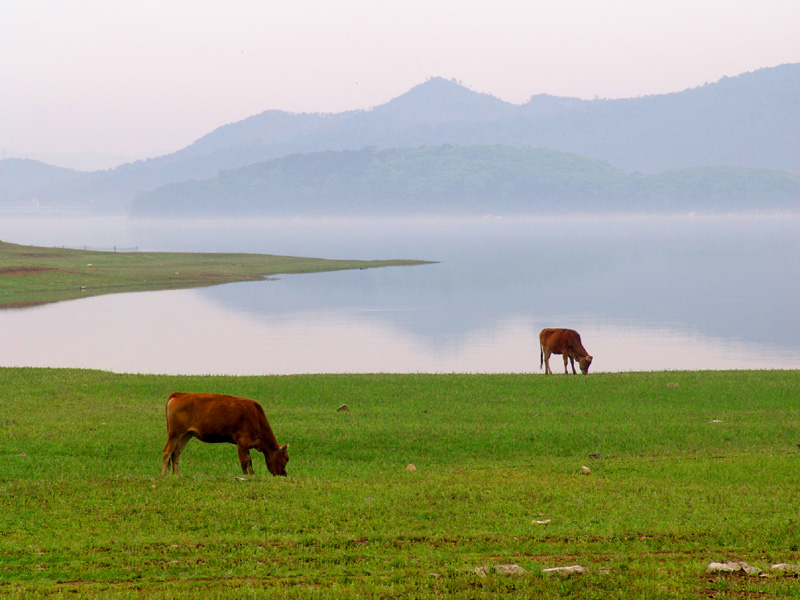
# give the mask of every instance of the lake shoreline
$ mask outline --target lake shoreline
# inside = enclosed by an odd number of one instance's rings
[[[414,266],[431,263],[427,261],[399,260],[354,261],[237,253],[116,252],[52,247],[26,246],[0,241],[0,275],[3,279],[3,291],[0,297],[0,309],[33,307],[61,301],[114,293],[141,291],[156,291],[204,287],[244,281],[264,280],[279,274],[313,273],[343,270],[379,268],[393,266]]]
[[[168,252],[227,253],[368,260],[387,256],[437,262],[413,269],[352,269],[307,276],[281,275],[278,282],[249,278],[240,283],[147,293],[115,293],[85,299],[91,283],[70,281],[81,300],[0,312],[0,328],[17,342],[0,349],[0,365],[104,368],[117,372],[226,373],[240,375],[349,372],[530,372],[539,370],[538,332],[545,327],[567,327],[581,332],[586,349],[595,357],[591,372],[674,370],[794,368],[800,364],[800,323],[794,318],[800,278],[794,275],[800,262],[799,216],[674,217],[629,216],[624,218],[580,218],[350,219],[244,220],[145,222],[124,219],[60,220],[2,220],[0,238],[46,245],[153,248]],[[175,267],[164,274],[171,282],[188,271]]]

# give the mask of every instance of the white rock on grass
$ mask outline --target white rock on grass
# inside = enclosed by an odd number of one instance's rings
[[[542,573],[547,574],[572,575],[573,574],[585,574],[589,573],[589,569],[581,565],[571,565],[567,566],[563,566],[547,568],[542,570]]]
[[[781,571],[792,574],[800,576],[800,565],[796,564],[782,563],[771,564],[771,571]]]
[[[523,568],[515,564],[497,564],[499,565],[489,566],[485,565],[475,568],[475,573],[482,577],[486,577],[491,573],[503,576],[510,576],[523,575],[527,572]]]
[[[723,574],[742,573],[753,576],[761,574],[761,569],[749,565],[743,561],[729,561],[727,562],[710,562],[707,567],[706,572],[708,574]]]

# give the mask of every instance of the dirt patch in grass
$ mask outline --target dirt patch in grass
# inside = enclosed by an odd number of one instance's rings
[[[11,302],[3,304],[0,308],[0,311],[8,309],[24,309],[49,304],[49,301],[19,301],[17,302]]]
[[[62,258],[70,256],[69,254],[61,254],[29,253],[23,253],[18,255],[22,258]]]
[[[56,270],[52,268],[40,267],[20,267],[16,266],[14,267],[10,267],[0,268],[0,275],[17,276],[25,276],[48,272]]]

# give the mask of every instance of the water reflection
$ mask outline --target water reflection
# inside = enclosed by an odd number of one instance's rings
[[[443,337],[421,335],[384,319],[391,308],[375,311],[352,309],[279,314],[254,320],[251,315],[229,310],[193,290],[96,297],[28,310],[0,312],[2,329],[27,332],[14,343],[0,346],[0,364],[7,366],[38,366],[95,368],[120,372],[247,375],[322,372],[540,372],[536,336],[541,324],[526,316],[511,317],[489,327],[453,332]],[[592,371],[615,371],[677,369],[796,368],[800,353],[784,348],[727,341],[667,328],[654,329],[616,323],[577,322],[589,350],[596,356]],[[562,365],[555,356],[554,371]]]
[[[539,372],[537,332],[545,326],[567,326],[580,330],[588,350],[595,356],[592,371],[671,369],[794,368],[800,365],[800,321],[795,316],[800,287],[799,217],[637,218],[428,219],[399,221],[297,220],[230,222],[147,222],[123,220],[40,223],[38,227],[0,222],[0,239],[44,245],[138,245],[142,250],[239,251],[345,258],[422,258],[442,261],[428,266],[280,277],[278,281],[235,284],[188,291],[113,295],[24,310],[0,311],[0,332],[14,343],[0,345],[0,365],[68,366],[99,368],[122,372],[247,374],[329,372]]]

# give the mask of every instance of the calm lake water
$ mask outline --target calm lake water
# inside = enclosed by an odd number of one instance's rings
[[[538,330],[552,325],[580,330],[587,350],[595,356],[592,371],[689,369],[800,368],[800,216],[736,216],[714,217],[667,217],[406,219],[396,220],[299,219],[234,221],[153,222],[122,219],[49,219],[37,217],[3,217],[0,221],[0,240],[48,246],[137,247],[141,250],[247,252],[359,259],[413,258],[440,261],[434,265],[279,277],[276,281],[252,282],[192,290],[110,295],[26,309],[0,311],[0,365],[98,368],[120,372],[195,374],[277,374],[331,372],[539,372]],[[561,368],[560,357],[554,357],[554,372]]]

